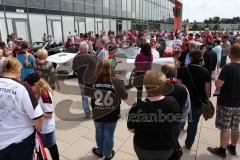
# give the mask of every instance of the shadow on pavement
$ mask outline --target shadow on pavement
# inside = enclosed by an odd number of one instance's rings
[[[57,117],[61,120],[66,121],[81,121],[88,120],[85,118],[85,114],[83,113],[78,114],[74,114],[70,112],[70,108],[73,102],[74,104],[74,101],[72,100],[64,100],[60,102],[56,105],[55,109],[55,113]]]

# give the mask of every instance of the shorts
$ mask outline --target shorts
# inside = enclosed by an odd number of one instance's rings
[[[220,105],[217,106],[216,115],[216,123],[215,121],[216,128],[217,128],[223,131],[228,132],[231,130],[239,130],[240,116],[240,107],[238,108],[232,108]]]
[[[49,148],[56,144],[56,139],[55,132],[50,132],[52,133],[42,134],[41,133],[41,138],[43,142],[45,148]]]

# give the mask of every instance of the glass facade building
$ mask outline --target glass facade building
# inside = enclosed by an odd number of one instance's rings
[[[0,40],[5,41],[8,34],[13,33],[22,38],[31,42],[41,41],[43,33],[47,33],[53,36],[56,42],[62,42],[66,41],[68,32],[74,32],[75,29],[79,33],[85,33],[91,31],[95,33],[99,33],[103,30],[108,32],[110,30],[116,32],[127,31],[133,29],[143,30],[148,29],[155,30],[153,29],[172,30],[173,28],[173,9],[174,5],[171,0],[0,0]]]

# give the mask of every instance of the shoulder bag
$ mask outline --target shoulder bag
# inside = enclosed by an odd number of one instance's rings
[[[212,103],[209,99],[205,100],[207,101],[205,102],[202,101],[199,93],[194,84],[194,82],[189,69],[187,66],[186,69],[188,73],[190,80],[190,82],[192,85],[195,93],[198,98],[198,99],[201,104],[201,111],[205,120],[207,121],[207,120],[212,118],[214,116],[215,110],[215,109]]]

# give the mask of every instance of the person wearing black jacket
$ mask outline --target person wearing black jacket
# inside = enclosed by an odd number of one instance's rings
[[[195,140],[196,132],[197,134],[198,123],[202,113],[201,112],[201,104],[206,102],[210,95],[210,90],[211,78],[206,68],[202,67],[201,63],[202,63],[203,59],[201,50],[195,50],[189,53],[191,54],[189,55],[191,63],[187,66],[179,69],[177,75],[178,80],[180,80],[187,88],[190,94],[191,104],[191,111],[188,117],[188,121],[187,136],[185,143],[187,149],[191,149],[192,146]]]
[[[165,75],[161,72],[152,70],[147,72],[144,78],[144,84],[147,94],[148,98],[146,102],[140,101],[133,105],[129,112],[128,117],[127,127],[130,132],[134,133],[134,149],[137,155],[140,160],[157,160],[155,159],[168,160],[172,156],[176,143],[175,129],[177,125],[178,117],[181,117],[178,104],[175,98],[171,97],[165,97],[163,92],[166,85],[166,79]]]
[[[203,67],[207,69],[210,75],[212,75],[212,72],[216,70],[217,62],[217,55],[212,49],[213,47],[213,43],[211,41],[207,41],[205,46],[207,50],[205,52],[203,56],[204,60],[204,64]]]
[[[91,102],[94,122],[96,130],[96,138],[97,148],[92,149],[93,154],[101,158],[104,156],[105,160],[109,160],[114,157],[115,153],[113,149],[114,141],[114,133],[118,119],[120,118],[120,109],[121,99],[127,99],[128,95],[125,89],[124,83],[120,80],[116,78],[112,69],[111,65],[108,61],[104,60],[97,65],[96,74],[96,80],[93,86],[92,98]]]

